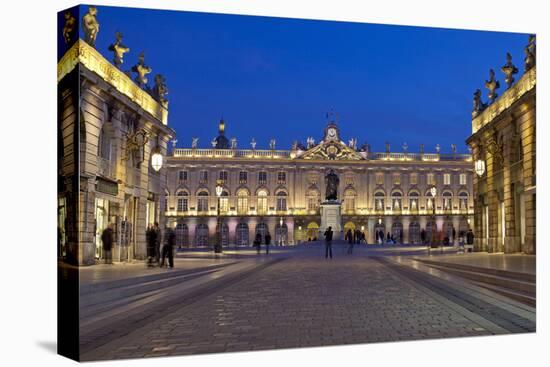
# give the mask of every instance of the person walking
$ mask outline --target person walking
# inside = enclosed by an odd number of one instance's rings
[[[420,237],[422,244],[425,244],[426,242],[426,233],[425,229],[422,229],[420,233]]]
[[[162,259],[161,257],[160,267],[164,267],[166,257],[168,257],[168,267],[173,268],[174,266],[173,251],[175,243],[175,238],[176,238],[174,230],[169,227],[166,230],[166,236],[164,245],[162,249]]]
[[[261,244],[261,234],[259,233],[257,233],[254,240],[253,244],[256,248],[257,253],[258,255],[260,254]]]
[[[154,227],[148,226],[146,232],[146,240],[147,262],[147,266],[149,267],[153,266],[153,259],[155,256],[156,237],[156,233],[153,228]]]
[[[113,227],[112,223],[108,223],[110,224],[103,231],[101,237],[102,242],[103,246],[104,255],[105,263],[108,264],[112,264],[112,255],[113,235],[113,231],[112,227]]]
[[[158,222],[155,222],[153,228],[154,235],[155,255],[156,263],[158,264],[160,259],[161,251],[160,253],[161,235],[161,231]]]
[[[269,248],[271,240],[271,236],[269,232],[270,231],[268,231],[265,236],[266,253],[267,254],[269,254]]]
[[[472,229],[469,229],[466,235],[466,241],[469,246],[472,246],[474,243],[474,237],[475,237],[473,232]]]
[[[330,257],[332,260],[332,244],[333,232],[331,226],[329,226],[324,233],[325,239],[325,258],[329,258],[328,257],[330,253]]]
[[[355,241],[354,234],[351,233],[351,229],[349,232],[350,235],[348,241],[348,245],[347,254],[350,255],[353,253],[353,248]]]

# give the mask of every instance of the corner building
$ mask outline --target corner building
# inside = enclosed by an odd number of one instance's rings
[[[230,142],[225,138],[225,123],[222,119],[219,128],[219,136],[212,140],[212,149],[200,149],[194,140],[192,148],[176,148],[167,159],[166,219],[176,227],[177,243],[180,247],[211,246],[217,241],[217,214],[219,208],[221,228],[221,241],[224,246],[251,246],[256,233],[264,234],[269,230],[275,245],[293,245],[320,237],[319,229],[321,222],[319,207],[325,198],[325,176],[332,168],[339,177],[338,198],[342,203],[342,224],[345,232],[349,228],[363,230],[369,243],[374,243],[376,230],[392,233],[397,242],[415,244],[420,243],[420,231],[426,229],[427,239],[448,237],[452,239],[453,227],[456,234],[455,241],[473,225],[472,175],[473,171],[471,156],[466,154],[390,152],[388,144],[382,153],[370,152],[367,145],[357,150],[355,140],[346,145],[340,137],[340,131],[335,121],[329,121],[324,130],[322,140],[316,145],[310,137],[307,147],[297,143],[289,150],[276,150],[274,140],[268,150],[256,150],[255,141],[251,142],[252,149],[237,149],[235,139]],[[218,201],[215,190],[217,183],[224,187]],[[435,200],[429,191],[435,185],[437,192]]]

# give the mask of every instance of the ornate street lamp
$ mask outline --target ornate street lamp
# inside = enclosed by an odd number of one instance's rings
[[[476,174],[480,177],[485,173],[485,161],[481,159],[479,159],[475,161],[475,170]]]
[[[437,189],[435,185],[431,187],[430,192],[432,196],[432,225],[434,225],[435,225],[435,229],[432,227],[431,234],[432,238],[430,246],[430,249],[433,244],[434,242],[435,235],[437,235],[437,225],[434,224],[436,223],[435,218],[436,211],[435,206],[436,208],[435,198],[437,194]],[[436,233],[434,234],[434,229]],[[441,250],[442,252],[442,247]]]
[[[214,248],[215,253],[221,253],[222,251],[222,233],[221,235],[222,227],[221,218],[220,214],[220,210],[221,196],[223,192],[223,181],[221,180],[217,180],[216,184],[215,191],[217,198],[217,225],[218,229],[217,234],[217,240],[215,245]]]
[[[162,168],[163,164],[163,157],[159,143],[159,140],[157,135],[157,142],[155,147],[152,152],[151,159],[151,164],[153,169],[157,172]]]

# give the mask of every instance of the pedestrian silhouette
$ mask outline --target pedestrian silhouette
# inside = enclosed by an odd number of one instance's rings
[[[332,244],[333,232],[331,226],[329,226],[324,233],[325,239],[325,258],[328,258],[329,254],[331,259],[332,259]]]

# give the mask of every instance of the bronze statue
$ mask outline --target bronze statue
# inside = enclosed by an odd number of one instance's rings
[[[496,92],[496,88],[497,90],[500,86],[499,82],[495,79],[495,73],[493,69],[490,69],[489,74],[490,75],[489,80],[488,79],[485,83],[485,87],[489,90],[488,99],[489,97],[489,104],[493,103],[496,98],[497,98],[498,94]]]
[[[167,101],[166,96],[168,93],[168,89],[166,85],[166,80],[163,75],[159,74],[156,74],[154,79],[155,85],[153,88],[152,92],[153,96],[163,107],[167,108],[168,104],[168,99]]]
[[[63,35],[65,43],[68,44],[72,41],[72,37],[75,30],[76,20],[73,16],[70,11],[66,11],[64,15],[65,21],[64,27],[63,30]]]
[[[510,53],[508,52],[506,56],[506,63],[501,69],[501,70],[505,75],[505,81],[507,85],[507,89],[510,88],[513,83],[515,79],[514,79],[513,75],[518,73],[518,71],[517,67],[513,65],[512,61],[512,57]]]
[[[122,44],[122,37],[123,37],[122,33],[118,32],[116,32],[116,39],[115,43],[111,44],[109,47],[109,51],[115,52],[114,53],[113,63],[118,69],[123,62],[123,59],[124,53],[128,52],[131,50],[129,48]]]
[[[139,59],[138,64],[132,67],[132,71],[138,74],[137,75],[135,79],[135,80],[139,86],[143,88],[146,87],[148,80],[146,76],[148,74],[152,72],[152,70],[149,66],[145,65],[144,58],[144,52],[142,51],[139,56],[138,61]]]
[[[82,26],[85,36],[85,42],[89,44],[90,46],[95,47],[96,38],[99,31],[99,24],[96,17],[97,13],[97,8],[91,5],[88,9],[88,13],[85,14],[82,19]]]
[[[326,194],[325,196],[326,200],[337,200],[337,194],[338,190],[339,180],[338,176],[335,174],[334,170],[331,169],[327,175],[325,176],[326,188]]]
[[[536,60],[536,47],[535,40],[536,40],[534,35],[530,35],[529,37],[528,44],[525,48],[525,71],[531,70],[530,69],[534,66],[535,66]]]

